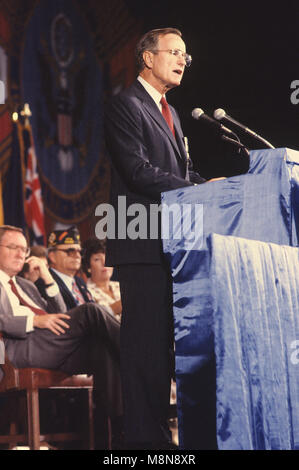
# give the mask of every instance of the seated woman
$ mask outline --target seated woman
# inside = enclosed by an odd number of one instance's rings
[[[82,268],[88,279],[87,284],[88,289],[97,303],[104,306],[119,320],[122,312],[122,307],[120,297],[120,290],[118,282],[110,280],[113,273],[113,267],[105,267],[105,244],[97,238],[92,238],[85,241],[82,246],[84,253],[82,261]]]

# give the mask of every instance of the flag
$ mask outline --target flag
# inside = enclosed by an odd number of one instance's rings
[[[44,213],[41,188],[38,171],[37,170],[37,161],[30,127],[28,130],[30,137],[30,145],[27,149],[25,185],[25,213],[27,228],[29,232],[30,242],[32,245],[37,244],[45,244],[46,240],[44,222]]]

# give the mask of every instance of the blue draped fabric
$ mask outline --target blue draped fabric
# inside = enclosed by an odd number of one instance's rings
[[[290,247],[213,234],[211,238],[211,275],[214,306],[214,325],[217,380],[217,418],[218,444],[221,449],[272,450],[284,450],[299,449],[299,275],[299,248]]]
[[[250,155],[250,168],[248,174],[231,177],[227,179],[193,187],[189,187],[167,192],[162,195],[162,229],[169,226],[169,237],[163,240],[163,248],[170,264],[173,278],[173,290],[175,333],[177,391],[180,448],[187,449],[214,448],[213,433],[216,437],[216,412],[213,407],[215,388],[213,380],[214,368],[214,350],[213,315],[210,276],[210,257],[208,249],[207,240],[211,233],[216,233],[275,243],[281,245],[298,245],[299,231],[299,153],[288,149],[252,151]],[[181,208],[191,206],[191,218],[183,217],[185,211],[181,210],[181,218],[172,225],[167,222],[168,208],[176,204]],[[202,210],[202,225],[201,229],[195,224],[194,217],[198,205]],[[183,236],[178,237],[178,221],[183,219]],[[180,214],[177,208],[175,214]],[[191,233],[195,232],[192,240]]]

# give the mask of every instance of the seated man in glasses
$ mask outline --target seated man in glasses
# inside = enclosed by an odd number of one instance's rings
[[[67,308],[70,309],[87,302],[92,302],[93,299],[83,279],[76,275],[78,271],[81,267],[82,255],[80,236],[79,232],[76,227],[72,227],[66,230],[55,230],[51,232],[48,238],[48,259],[50,267],[50,272],[58,286]]]
[[[39,279],[39,274],[36,270],[32,270],[27,262],[25,262],[25,263],[22,270],[18,275],[34,283],[36,283],[36,286],[39,287],[39,283],[44,281],[42,281],[40,277]],[[47,248],[41,245],[35,245],[30,247],[30,257],[34,256],[35,257],[42,259],[45,263],[48,268],[48,265]]]
[[[35,270],[44,283],[43,297],[33,283],[17,275],[22,269],[29,252],[26,239],[21,228],[9,226],[0,226],[0,331],[3,336],[6,354],[12,363],[17,367],[38,367],[61,370],[70,374],[83,373],[89,373],[94,375],[95,393],[96,402],[104,405],[107,415],[113,418],[120,416],[122,412],[119,379],[119,323],[103,308],[92,302],[83,304],[67,311],[63,298],[55,281],[43,260],[33,256],[27,259],[30,271]],[[111,391],[112,382],[114,386]]]

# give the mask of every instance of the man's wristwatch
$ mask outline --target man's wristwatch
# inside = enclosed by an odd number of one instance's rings
[[[46,284],[43,286],[46,288],[50,287],[56,284],[55,283],[55,282],[50,282],[52,283]]]

